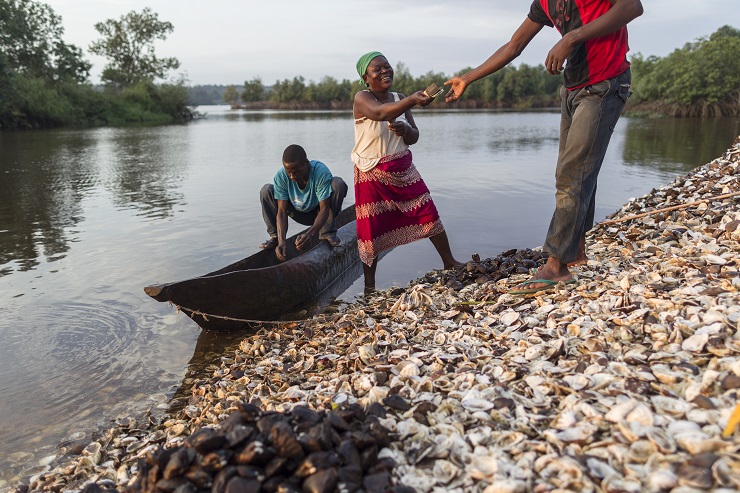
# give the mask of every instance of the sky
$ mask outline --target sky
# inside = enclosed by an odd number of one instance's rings
[[[327,75],[337,79],[356,79],[355,63],[364,52],[380,50],[395,67],[401,61],[415,77],[431,71],[450,75],[464,68],[477,66],[508,40],[527,15],[531,2],[527,0],[403,0],[313,0],[212,0],[208,2],[186,2],[182,0],[45,0],[61,18],[65,29],[64,40],[81,48],[92,65],[91,82],[98,83],[106,60],[88,53],[89,44],[101,38],[93,25],[108,19],[118,19],[128,13],[150,7],[162,20],[171,22],[175,28],[166,40],[155,43],[157,56],[176,57],[182,64],[172,75],[185,77],[191,85],[240,85],[258,76],[265,85],[299,76],[318,82]],[[740,29],[740,0],[642,0],[645,13],[628,25],[631,54],[665,56],[686,43],[711,34],[726,23]],[[547,53],[560,36],[554,29],[544,28],[513,64],[543,64]]]

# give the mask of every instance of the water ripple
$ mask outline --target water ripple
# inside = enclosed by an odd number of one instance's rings
[[[0,428],[0,456],[11,457],[25,450],[42,436],[45,445],[56,444],[75,433],[90,433],[91,422],[104,427],[108,419],[135,409],[143,410],[157,387],[161,386],[162,374],[145,361],[151,360],[151,351],[141,349],[159,344],[150,331],[142,329],[143,324],[133,305],[111,300],[105,301],[95,300],[90,303],[74,302],[51,304],[39,312],[24,314],[25,319],[10,327],[0,329],[0,356],[4,361],[0,377],[0,410],[4,426]],[[32,327],[44,327],[45,331],[31,330]],[[174,375],[166,375],[168,379],[175,380]],[[28,402],[36,403],[29,408]]]

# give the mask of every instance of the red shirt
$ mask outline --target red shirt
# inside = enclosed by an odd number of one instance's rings
[[[575,45],[567,60],[563,74],[565,87],[571,90],[590,85],[615,77],[628,69],[630,65],[626,58],[626,54],[629,49],[627,31],[625,26],[615,32]],[[534,0],[530,8],[529,19],[540,24],[556,28],[562,35],[589,23],[601,16],[611,8],[610,0]]]

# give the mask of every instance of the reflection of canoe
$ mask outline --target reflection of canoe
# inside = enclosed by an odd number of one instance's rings
[[[295,249],[295,235],[288,240],[288,260],[281,262],[276,258],[273,250],[264,250],[221,269],[203,276],[172,283],[147,286],[144,290],[150,296],[159,301],[168,301],[178,306],[203,328],[211,330],[233,330],[249,325],[246,321],[275,320],[298,307],[318,298],[324,293],[333,293],[332,285],[340,278],[352,275],[351,284],[360,274],[357,244],[354,205],[341,212],[337,219],[338,233],[342,245],[333,248],[325,241],[314,239],[307,249],[300,252]]]

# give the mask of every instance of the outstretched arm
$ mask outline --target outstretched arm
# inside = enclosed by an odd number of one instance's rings
[[[453,77],[444,83],[451,86],[444,100],[448,102],[457,100],[465,91],[469,84],[493,73],[499,70],[518,57],[533,38],[539,33],[543,26],[527,18],[526,18],[507,43],[502,46],[482,64],[476,68],[462,75]]]
[[[419,91],[398,101],[383,103],[379,102],[372,93],[365,91],[360,91],[355,96],[353,109],[355,118],[365,117],[371,120],[378,121],[392,121],[412,108],[417,105],[425,106],[432,102],[433,98],[425,95],[423,91]]]
[[[612,6],[609,11],[587,24],[566,34],[555,44],[546,57],[545,68],[550,74],[559,74],[562,69],[567,58],[574,46],[594,38],[609,34],[625,26],[634,19],[643,13],[643,8],[640,0],[610,0]]]

